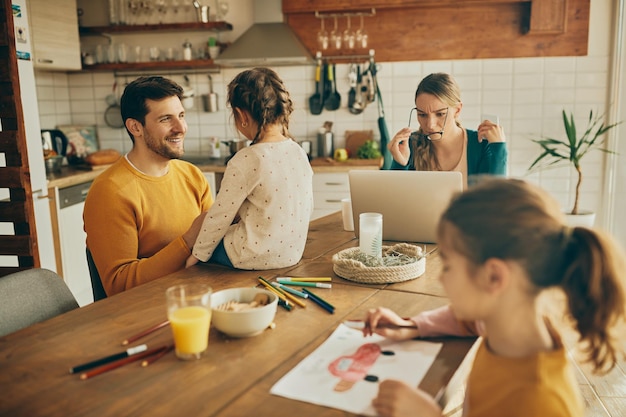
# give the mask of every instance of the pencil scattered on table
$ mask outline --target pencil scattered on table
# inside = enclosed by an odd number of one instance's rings
[[[311,287],[328,289],[332,288],[332,284],[328,283],[320,282],[313,282],[295,281],[278,279],[278,282],[283,285],[295,286],[306,287]]]
[[[139,333],[130,337],[122,342],[122,345],[127,345],[143,337],[168,325],[170,321],[166,320]]]
[[[172,344],[144,360],[142,362],[142,367],[146,367],[151,364],[155,362],[166,354],[173,350],[174,349],[174,345]]]
[[[274,293],[279,298],[279,302],[278,304],[282,307],[288,310],[288,311],[291,310],[291,304],[288,300],[284,295],[282,295],[284,294],[274,287],[267,281],[261,277],[258,277],[260,283],[265,286],[268,290]]]
[[[334,314],[335,307],[334,306],[315,294],[311,292],[306,289],[301,290],[310,296],[308,298],[330,313]]]
[[[129,357],[138,354],[147,350],[147,345],[143,344],[135,347],[130,348],[122,352],[111,355],[92,361],[73,367],[69,369],[69,373],[71,374],[80,372],[103,365],[113,362],[117,360]]]
[[[296,295],[302,298],[308,298],[308,294],[305,293],[292,288],[284,285],[277,282],[272,282],[271,284],[276,287],[287,292],[292,293],[290,294]]]
[[[284,281],[305,282],[328,282],[332,281],[332,277],[279,277],[276,279],[280,282],[284,280]]]
[[[83,373],[79,376],[81,380],[85,380],[109,371],[150,356],[156,354],[160,353],[162,351],[167,349],[167,346],[162,346],[154,349],[144,351],[140,353],[112,362]]]
[[[298,299],[293,295],[283,291],[280,289],[275,287],[268,281],[261,277],[258,277],[259,281],[271,291],[275,292],[278,296],[280,294],[286,301],[290,301],[295,304],[296,304],[304,308],[307,306],[303,301]]]

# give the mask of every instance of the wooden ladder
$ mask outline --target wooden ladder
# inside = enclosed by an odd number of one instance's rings
[[[0,138],[0,154],[4,154],[6,166],[0,167],[0,190],[8,189],[9,198],[0,200],[0,222],[13,224],[14,235],[0,235],[0,255],[9,255],[17,257],[18,266],[0,266],[0,277],[11,273],[40,266],[40,262],[36,232],[33,197],[31,188],[24,122],[24,115],[22,106],[17,63],[14,26],[11,0],[0,0],[0,121],[1,125]]]

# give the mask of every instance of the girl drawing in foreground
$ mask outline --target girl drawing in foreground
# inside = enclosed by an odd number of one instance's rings
[[[364,335],[375,333],[397,340],[444,335],[483,335],[468,379],[463,416],[584,416],[584,406],[560,336],[547,318],[540,313],[537,304],[539,294],[546,288],[560,288],[567,298],[567,305],[583,344],[585,357],[597,373],[611,369],[622,354],[623,344],[617,340],[617,325],[624,324],[625,308],[624,277],[624,255],[609,237],[596,230],[579,227],[571,228],[565,225],[558,205],[540,189],[520,180],[490,179],[457,196],[443,215],[438,227],[440,255],[444,264],[440,279],[449,297],[450,306],[425,312],[408,320],[383,307],[368,311]],[[388,380],[381,383],[373,405],[381,416],[442,416],[441,408],[427,393],[398,381]],[[378,326],[383,323],[406,324],[417,323],[417,329],[391,329]]]

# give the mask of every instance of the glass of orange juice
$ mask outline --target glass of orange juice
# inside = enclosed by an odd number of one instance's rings
[[[211,315],[210,301],[212,288],[205,284],[194,283],[172,286],[166,290],[167,312],[173,335],[176,355],[179,359],[188,360],[199,359],[207,348],[208,344]]]

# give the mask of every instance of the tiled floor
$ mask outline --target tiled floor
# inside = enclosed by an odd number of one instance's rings
[[[559,312],[563,302],[563,297],[557,293],[548,293],[542,300],[542,304],[562,336],[576,370],[576,374],[585,403],[586,408],[585,417],[621,417],[626,416],[626,360],[622,359],[612,371],[605,375],[596,375],[592,373],[590,365],[581,363],[579,351],[576,346],[577,333],[563,321],[559,319],[563,315]],[[464,393],[460,391],[452,397],[444,411],[445,417],[462,417],[462,412],[461,406]]]

